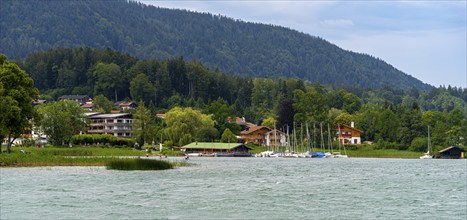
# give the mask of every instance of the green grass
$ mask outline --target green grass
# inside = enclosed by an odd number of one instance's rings
[[[124,162],[129,163],[139,159],[131,158],[116,158],[119,156],[142,156],[146,155],[146,152],[130,149],[107,148],[89,147],[57,148],[50,147],[52,148],[43,148],[39,149],[35,148],[13,148],[13,151],[9,154],[4,153],[0,154],[0,167],[23,167],[46,166],[107,166],[112,163]],[[183,166],[187,166],[188,162],[172,162],[164,161],[162,162],[170,164],[170,168]],[[149,160],[145,159],[144,161],[156,161],[154,160]],[[141,166],[141,169],[145,169],[145,166]],[[146,167],[152,167],[150,164]],[[163,169],[165,169],[165,166],[161,166]],[[25,153],[21,153],[22,149]],[[139,169],[137,167],[132,169]]]
[[[377,158],[418,158],[423,155],[423,153],[411,151],[404,151],[391,149],[388,149],[384,150],[348,150],[346,151],[349,157],[358,157]],[[341,152],[342,154],[345,152]]]

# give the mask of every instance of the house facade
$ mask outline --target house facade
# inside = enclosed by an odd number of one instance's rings
[[[86,102],[91,102],[92,100],[89,96],[85,95],[65,95],[58,98],[60,100],[70,100],[78,102],[81,105],[88,103]]]
[[[286,146],[287,144],[287,138],[285,133],[281,131],[277,130],[272,130],[266,133],[265,132],[265,136],[266,146]]]
[[[128,138],[132,137],[132,124],[133,122],[132,115],[128,113],[109,114],[93,113],[86,113],[90,121],[88,125],[87,134],[110,134],[119,137],[123,137]]]
[[[120,108],[122,111],[135,110],[137,107],[136,103],[132,102],[120,101],[115,103],[118,108]]]
[[[336,133],[337,137],[337,141],[338,140],[340,144],[361,144],[361,133],[362,131],[354,127],[354,123],[352,121],[351,126],[345,124],[337,123]]]
[[[240,132],[241,137],[245,142],[246,143],[253,143],[261,145],[265,145],[266,143],[266,138],[265,140],[266,134],[266,133],[270,132],[272,129],[269,128],[264,126],[255,126],[247,128],[247,129]]]

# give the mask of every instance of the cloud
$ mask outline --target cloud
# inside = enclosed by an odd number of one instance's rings
[[[146,0],[142,2],[162,7],[187,9],[193,11],[208,12],[246,21],[279,25],[320,37],[345,49],[368,54],[381,58],[397,68],[425,82],[435,85],[452,85],[467,88],[466,76],[467,32],[467,1],[326,1],[308,1],[304,0],[288,1],[219,1],[215,0],[205,1],[160,1]]]
[[[320,22],[321,25],[328,28],[334,28],[334,27],[338,28],[342,28],[349,27],[354,25],[353,21],[349,19],[335,19],[333,20],[325,20]]]

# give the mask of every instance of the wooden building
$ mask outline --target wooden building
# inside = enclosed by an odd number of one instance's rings
[[[265,145],[266,143],[266,134],[272,130],[272,129],[269,128],[264,126],[254,126],[247,128],[247,129],[240,132],[241,137],[245,142],[246,143],[253,143],[261,145]]]
[[[250,156],[249,151],[253,149],[241,143],[221,143],[199,142],[194,142],[189,144],[182,147],[181,149],[187,154],[193,156]]]
[[[336,134],[337,132],[337,137],[338,141],[342,144],[361,144],[361,136],[360,136],[362,131],[354,127],[354,123],[352,121],[351,126],[345,124],[337,123]]]
[[[266,146],[286,146],[287,144],[287,136],[284,132],[277,130],[272,130],[266,133],[265,134]]]
[[[438,152],[439,154],[439,158],[444,159],[464,159],[465,157],[465,150],[461,148],[455,146],[451,146]]]

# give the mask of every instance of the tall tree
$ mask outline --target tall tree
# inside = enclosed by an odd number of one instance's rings
[[[6,137],[8,137],[7,153],[11,152],[11,146],[14,140],[23,134],[24,128],[30,125],[30,120],[36,115],[32,103],[33,99],[37,98],[38,90],[33,85],[33,79],[15,64],[8,61],[4,55],[0,53],[0,140],[2,140]],[[2,151],[0,145],[0,153]]]
[[[151,100],[155,100],[156,99],[151,99],[155,97],[155,89],[153,85],[149,82],[149,78],[144,74],[140,72],[130,83],[130,93],[134,101],[135,100],[142,101],[148,105]]]
[[[84,115],[84,111],[77,102],[73,101],[64,100],[54,103],[50,103],[39,107],[38,109],[41,119],[41,127],[44,132],[49,138],[50,143],[54,145],[60,145],[62,146],[70,142],[73,135],[85,130],[86,126],[87,119]]]
[[[140,146],[142,146],[146,143],[149,143],[153,141],[155,137],[156,127],[153,116],[152,118],[150,110],[145,107],[144,102],[140,102],[138,105],[138,109],[134,112],[133,117],[134,121],[133,122],[132,128],[133,132],[133,136]]]
[[[112,109],[116,108],[115,107],[115,104],[106,97],[102,95],[98,95],[94,97],[93,102],[93,111],[105,113],[110,113]]]
[[[102,94],[107,97],[111,97],[114,98],[114,101],[118,101],[118,95],[117,91],[121,85],[120,86],[122,77],[120,66],[113,63],[109,64],[101,63],[97,63],[93,70],[93,76],[95,80],[94,89],[94,94]]]
[[[204,139],[203,135],[205,130],[213,130],[210,128],[214,128],[214,120],[212,120],[212,116],[203,114],[199,111],[191,108],[185,108],[175,107],[169,111],[166,115],[165,120],[167,126],[164,133],[168,139],[178,146],[182,146],[194,140]]]

